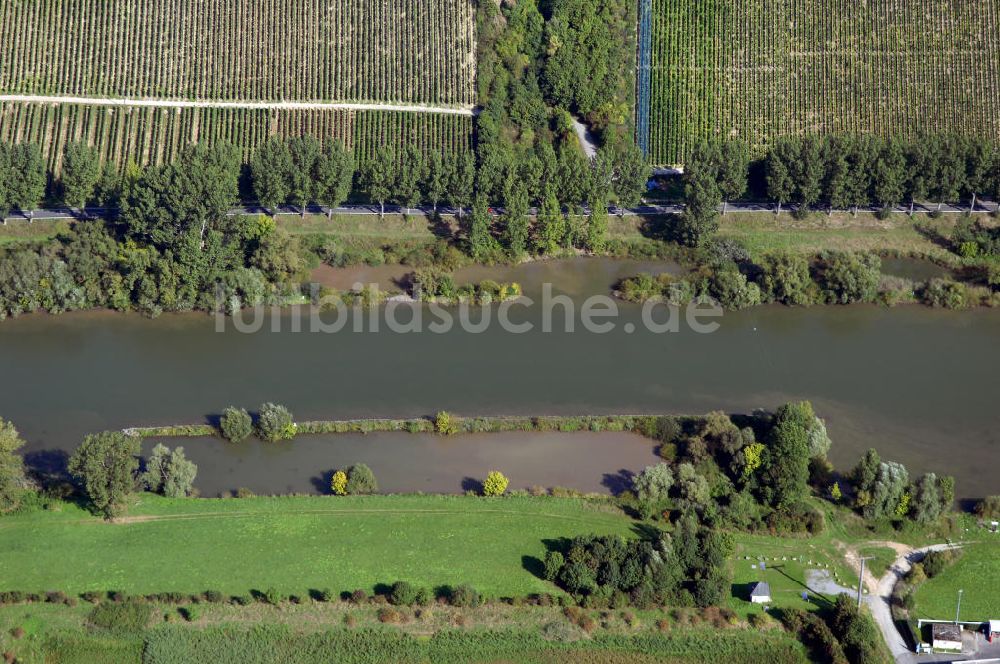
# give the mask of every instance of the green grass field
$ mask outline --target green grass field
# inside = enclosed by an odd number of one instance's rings
[[[949,233],[954,224],[954,216],[935,220],[920,214],[915,222],[903,214],[897,214],[886,220],[880,220],[870,213],[860,213],[855,217],[848,213],[837,213],[832,216],[817,212],[804,220],[799,220],[784,212],[780,215],[756,213],[730,213],[720,218],[719,238],[736,240],[743,244],[755,258],[767,252],[781,249],[799,253],[813,254],[825,250],[869,251],[935,259],[955,263],[956,257],[928,236]]]
[[[69,229],[70,222],[63,220],[41,220],[30,223],[26,220],[19,218],[7,220],[5,224],[0,225],[0,246],[22,243],[37,242],[45,242],[51,240],[59,233]]]
[[[402,579],[424,586],[469,583],[488,596],[509,596],[557,590],[525,568],[545,556],[544,540],[587,533],[630,535],[632,522],[614,510],[584,500],[528,497],[490,499],[449,496],[301,497],[241,499],[170,500],[143,493],[122,523],[107,523],[70,505],[61,512],[41,512],[5,517],[0,524],[0,588],[32,590],[60,589],[73,594],[88,590],[120,590],[128,593],[220,591],[234,595],[273,587],[284,593],[304,593],[310,589],[351,590]]]
[[[940,574],[921,585],[916,592],[916,607],[911,616],[928,619],[953,619],[959,590],[963,590],[961,616],[962,620],[987,620],[1000,618],[1000,537],[983,531],[979,542],[966,546],[960,559]]]

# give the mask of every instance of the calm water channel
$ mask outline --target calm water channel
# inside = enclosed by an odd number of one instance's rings
[[[637,306],[618,304],[621,314],[612,333],[566,332],[509,334],[494,324],[480,334],[455,329],[447,334],[343,331],[333,334],[260,331],[250,334],[215,331],[215,320],[203,315],[166,315],[154,320],[100,311],[54,317],[35,315],[0,323],[0,415],[13,421],[27,438],[33,463],[57,462],[58,450],[72,450],[87,432],[127,426],[203,421],[231,403],[253,409],[265,399],[285,403],[299,419],[426,415],[445,408],[460,414],[509,414],[619,412],[701,413],[714,409],[746,413],[794,399],[811,399],[834,437],[833,460],[839,466],[851,466],[866,447],[877,446],[883,457],[904,461],[913,473],[930,469],[956,475],[960,498],[1000,492],[1000,475],[994,469],[1000,450],[1000,411],[995,403],[1000,373],[1000,311],[944,312],[921,307],[882,308],[865,306],[798,309],[774,306],[725,315],[714,334],[679,333],[655,334],[643,330]],[[562,484],[588,490],[614,489],[615,475],[653,462],[652,445],[640,438],[618,434],[580,436],[489,435],[448,439],[386,435],[303,438],[271,450],[254,441],[234,449],[217,440],[187,440],[184,446],[201,467],[197,485],[207,494],[242,486],[273,492],[313,490],[313,480],[332,468],[358,461],[371,462],[385,490],[461,491],[465,477],[480,477],[493,466],[505,470],[515,486]],[[616,280],[640,270],[664,271],[677,266],[586,260],[528,265],[493,278],[521,280],[529,296],[539,292],[540,279],[555,281],[555,290],[575,297],[608,290]],[[538,322],[538,308],[517,307],[512,319]],[[634,333],[624,331],[627,321],[637,325]]]

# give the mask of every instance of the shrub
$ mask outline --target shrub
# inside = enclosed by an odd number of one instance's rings
[[[498,471],[490,471],[487,476],[483,484],[483,494],[486,496],[499,496],[506,492],[509,485],[509,479]]]
[[[452,606],[464,608],[470,608],[478,606],[481,599],[479,594],[475,589],[468,585],[463,584],[451,590],[449,594],[449,602]]]
[[[224,411],[220,418],[220,429],[224,438],[231,442],[237,443],[242,441],[252,434],[253,428],[252,418],[245,409],[233,407],[227,407]]]
[[[356,589],[351,594],[351,601],[356,604],[361,604],[365,603],[368,599],[368,595],[365,591],[361,589]]]
[[[388,597],[391,604],[398,606],[410,606],[416,602],[417,594],[417,589],[409,583],[405,581],[398,581],[393,584]]]
[[[404,615],[399,611],[395,609],[387,607],[383,607],[378,610],[377,616],[379,621],[386,624],[398,624],[404,621]]]
[[[330,602],[334,600],[335,596],[333,590],[328,588],[324,588],[316,592],[316,600],[323,602]]]
[[[432,592],[428,588],[422,587],[417,590],[414,600],[414,603],[420,606],[427,606],[433,601],[434,597]]]
[[[959,558],[961,554],[960,550],[952,549],[929,552],[921,562],[924,570],[928,578],[933,578],[942,572]]]
[[[564,558],[561,552],[549,550],[546,554],[544,562],[544,576],[547,581],[553,582],[557,579],[558,575],[564,564]]]
[[[268,603],[275,606],[279,605],[283,598],[281,594],[273,587],[267,589],[263,595],[264,600]]]
[[[442,435],[452,435],[458,433],[458,427],[457,423],[451,414],[446,411],[439,411],[435,418],[435,431]]]
[[[950,279],[932,278],[921,293],[922,301],[927,305],[940,308],[955,309],[964,308],[970,304],[966,286]]]
[[[241,606],[247,606],[253,603],[253,598],[248,595],[240,595],[231,597],[231,602],[236,605]]]
[[[368,466],[362,463],[359,463],[354,465],[348,470],[346,488],[347,493],[353,495],[360,495],[378,493],[378,486],[374,474]]]
[[[193,606],[189,606],[180,608],[179,611],[182,616],[188,622],[193,622],[197,620],[201,616],[197,608]]]
[[[103,602],[97,605],[88,616],[88,621],[96,627],[120,634],[130,634],[142,631],[149,622],[152,611],[151,605],[132,600],[121,602]]]
[[[95,591],[87,591],[81,594],[82,600],[92,603],[98,603],[102,597],[102,593]]]
[[[239,499],[246,499],[255,497],[254,492],[250,489],[245,487],[241,487],[236,490],[235,497]]]
[[[221,603],[224,598],[223,594],[219,591],[215,590],[207,590],[203,595],[206,602],[213,603]]]
[[[347,494],[348,478],[346,472],[339,470],[332,474],[331,483],[331,490],[334,495],[342,496]]]
[[[988,496],[978,503],[975,507],[975,513],[980,517],[993,519],[1000,518],[1000,496],[999,495]]]
[[[291,414],[284,406],[268,402],[261,406],[257,427],[258,434],[262,440],[269,442],[275,442],[292,439],[295,435],[297,430]]]
[[[875,298],[881,274],[881,259],[874,254],[842,252],[827,252],[821,255],[818,267],[818,281],[828,302],[840,304],[847,304],[855,302],[871,302]]]

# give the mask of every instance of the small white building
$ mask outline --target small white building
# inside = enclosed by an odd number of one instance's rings
[[[945,651],[962,652],[962,638],[960,626],[952,623],[934,623],[932,626],[932,648],[936,651]]]
[[[989,620],[987,624],[987,630],[986,634],[988,642],[992,643],[996,640],[1000,639],[1000,620]]]
[[[768,583],[762,581],[755,584],[751,589],[750,600],[753,603],[759,603],[763,604],[772,602],[771,591]]]

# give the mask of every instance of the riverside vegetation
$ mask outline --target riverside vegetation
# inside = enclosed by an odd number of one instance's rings
[[[582,498],[566,490],[528,492],[509,489],[509,480],[496,470],[485,475],[484,498],[435,496],[369,496],[379,490],[371,470],[360,463],[333,474],[329,492],[340,498],[293,497],[191,500],[133,493],[137,484],[170,495],[194,473],[181,453],[157,446],[140,475],[137,436],[111,432],[89,437],[70,462],[87,505],[98,514],[124,520],[122,527],[95,528],[66,497],[76,490],[71,486],[33,484],[18,465],[16,431],[6,424],[4,494],[13,497],[3,527],[21,544],[42,535],[55,558],[41,566],[34,546],[7,552],[5,570],[24,585],[62,589],[48,602],[75,604],[74,592],[98,602],[106,591],[117,591],[110,601],[131,607],[125,595],[147,595],[136,601],[158,607],[167,599],[193,622],[219,602],[239,607],[255,588],[261,601],[282,607],[327,602],[341,593],[355,604],[375,593],[384,607],[417,606],[412,614],[398,608],[377,612],[381,622],[420,621],[420,605],[437,600],[465,608],[511,596],[514,602],[570,604],[569,622],[588,633],[595,614],[632,608],[670,624],[668,606],[687,611],[723,607],[719,624],[740,624],[739,612],[731,614],[733,561],[737,542],[755,532],[821,543],[836,521],[912,534],[955,528],[953,480],[928,474],[911,481],[904,467],[869,451],[851,473],[836,474],[825,458],[831,444],[822,421],[807,402],[784,405],[774,413],[742,417],[714,413],[701,417],[631,416],[544,418],[461,418],[442,411],[432,418],[299,424],[294,431],[410,430],[452,435],[461,431],[620,428],[639,431],[655,440],[663,461],[640,472],[618,498]],[[778,614],[810,651],[826,648],[845,653],[846,661],[886,661],[881,640],[869,617],[841,600],[832,612]],[[257,536],[239,526],[249,513],[259,523],[270,522],[285,535],[262,549],[251,544]],[[60,538],[94,550],[93,565],[67,567],[58,556]],[[353,533],[338,539],[336,560],[354,562],[326,571],[330,541],[312,534],[329,530]],[[126,579],[103,576],[109,556],[126,556],[131,571]],[[184,556],[173,557],[163,548],[174,528],[183,528]],[[26,591],[11,591],[0,598],[17,606],[49,597]],[[437,569],[406,553],[414,549],[455,560]],[[228,550],[247,556],[277,557],[231,569]],[[226,422],[245,435],[245,410],[227,409]],[[284,407],[265,403],[261,413],[277,412],[278,430],[288,430]],[[377,534],[389,521],[400,535],[391,546]],[[445,533],[460,533],[475,553],[440,538]],[[314,556],[317,566],[288,566],[278,561]],[[178,571],[187,555],[201,560],[198,570]],[[159,638],[135,627],[123,631],[135,639]],[[126,546],[120,533],[146,531]],[[739,609],[748,620],[767,621],[749,608]],[[139,574],[136,564],[153,566],[157,573]],[[379,522],[380,528],[359,528],[358,520]],[[268,429],[257,424],[258,435],[266,438]]]

